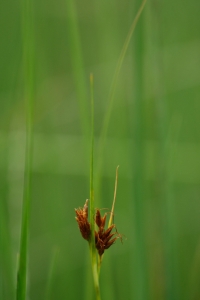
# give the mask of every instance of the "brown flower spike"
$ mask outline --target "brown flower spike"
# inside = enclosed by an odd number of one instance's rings
[[[88,221],[88,199],[87,199],[83,208],[75,209],[76,215],[75,219],[77,220],[78,224],[82,237],[88,241],[89,241],[91,233],[90,224]]]
[[[115,224],[113,224],[105,230],[105,226],[107,214],[106,212],[102,218],[101,214],[99,209],[96,210],[95,220],[96,224],[98,227],[98,231],[95,230],[95,245],[99,255],[101,257],[106,249],[108,249],[120,236],[117,232],[113,233],[111,233],[113,229],[114,227],[115,229]],[[90,224],[88,221],[88,201],[87,199],[83,208],[75,209],[76,215],[75,219],[76,218],[82,237],[88,241],[89,241],[91,235],[91,231]]]

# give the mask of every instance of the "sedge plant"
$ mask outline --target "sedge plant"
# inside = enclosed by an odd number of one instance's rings
[[[116,172],[115,186],[114,193],[114,197],[111,211],[107,229],[105,228],[106,222],[107,212],[102,217],[101,214],[100,209],[97,208],[95,212],[94,199],[94,178],[93,174],[94,156],[94,115],[93,76],[91,73],[90,77],[91,97],[91,144],[90,167],[90,223],[88,220],[88,205],[89,201],[88,198],[82,208],[75,209],[76,217],[81,234],[84,239],[88,241],[89,245],[94,283],[96,298],[97,300],[101,300],[99,280],[100,269],[104,252],[119,238],[121,239],[121,235],[117,231],[113,232],[113,229],[117,227],[113,224],[114,209],[116,197],[117,184],[118,176],[118,166]],[[101,138],[102,142],[100,152],[102,152],[102,147],[103,147],[107,130],[111,112],[118,78],[123,61],[134,30],[147,0],[143,0],[141,5],[135,18],[132,24],[122,49],[116,69],[111,87],[109,98],[109,106],[105,118],[102,131]],[[99,170],[101,165],[101,161],[99,167]]]
[[[106,224],[107,213],[102,216],[99,208],[95,209],[94,206],[94,178],[93,174],[94,156],[94,108],[93,85],[93,76],[91,73],[90,77],[91,95],[91,106],[92,110],[91,115],[91,126],[92,130],[91,139],[90,179],[90,223],[88,220],[88,205],[89,201],[88,198],[82,208],[75,209],[76,214],[76,218],[81,234],[84,239],[88,241],[89,245],[94,283],[96,298],[97,300],[101,299],[100,293],[99,278],[101,264],[104,252],[112,246],[117,239],[122,237],[117,231],[113,232],[116,227],[113,222],[114,208],[116,196],[117,184],[118,172],[118,168],[117,166],[113,203],[107,229]]]

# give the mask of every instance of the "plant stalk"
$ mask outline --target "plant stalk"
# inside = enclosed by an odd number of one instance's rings
[[[33,140],[33,113],[34,91],[34,81],[33,77],[34,73],[33,68],[34,70],[33,35],[33,27],[32,20],[33,22],[32,11],[32,4],[30,0],[22,0],[22,31],[23,47],[24,69],[25,102],[26,108],[26,140],[25,161],[24,180],[23,203],[22,213],[21,228],[20,246],[19,259],[19,263],[17,275],[17,281],[16,300],[25,300],[27,291],[27,266],[29,225],[30,212],[31,190],[31,174],[32,162]]]
[[[94,176],[93,172],[94,166],[94,100],[93,89],[94,91],[93,82],[93,74],[90,74],[90,78],[91,98],[91,145],[90,166],[90,217],[91,235],[90,242],[89,240],[90,251],[92,266],[93,277],[95,290],[97,300],[101,300],[100,294],[99,277],[98,271],[97,268],[97,258],[95,244],[95,227],[94,216],[95,212],[94,205]]]

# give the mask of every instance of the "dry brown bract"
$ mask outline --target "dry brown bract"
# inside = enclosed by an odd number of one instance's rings
[[[88,241],[89,241],[91,233],[90,224],[88,221],[88,199],[87,199],[83,208],[75,209],[76,215],[75,219],[77,220],[78,224],[82,237]]]

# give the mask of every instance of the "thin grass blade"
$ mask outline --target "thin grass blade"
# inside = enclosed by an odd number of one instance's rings
[[[114,214],[114,210],[116,199],[117,188],[118,180],[118,172],[119,166],[117,166],[116,171],[115,186],[114,191],[114,195],[112,207],[110,216],[108,224],[108,228],[112,225],[113,221]]]
[[[102,165],[103,157],[103,151],[105,143],[106,136],[109,124],[111,114],[113,106],[115,93],[117,84],[117,82],[120,72],[124,59],[134,31],[142,12],[145,6],[147,0],[143,0],[139,9],[133,21],[126,38],[119,57],[116,67],[111,86],[108,98],[108,106],[106,110],[106,114],[104,119],[100,137],[100,141],[98,158],[97,171],[99,177],[100,177]],[[100,180],[98,183],[97,189],[97,193],[99,193],[100,187]]]

